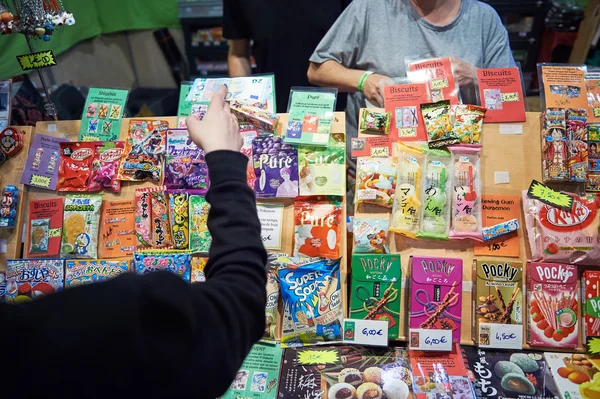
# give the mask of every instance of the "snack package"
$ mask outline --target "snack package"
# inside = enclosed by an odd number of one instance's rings
[[[45,200],[33,200],[29,201],[29,209],[27,217],[27,226],[24,250],[24,258],[43,258],[58,257],[60,253],[62,229],[63,225],[64,199],[59,197]]]
[[[281,295],[283,303],[283,321],[281,343],[282,347],[294,347],[342,342],[342,334],[343,312],[341,292],[340,258],[324,260],[295,258],[279,259],[279,268],[278,272],[281,286]]]
[[[359,122],[359,126],[360,130],[364,133],[385,134],[389,134],[391,119],[391,112],[379,112],[363,108],[360,112]]]
[[[578,348],[579,328],[578,322],[579,316],[579,283],[577,267],[572,265],[543,263],[534,262],[527,265],[527,303],[528,317],[527,342],[532,346],[571,348]]]
[[[325,147],[299,146],[298,151],[299,169],[299,188],[301,196],[316,195],[329,195],[342,196],[346,193],[344,181],[346,175],[345,166],[345,134],[332,133],[330,137],[330,141],[329,146]]]
[[[356,204],[367,203],[378,205],[387,208],[392,208],[394,203],[394,196],[396,189],[396,163],[393,159],[388,158],[359,157],[357,161],[357,172],[355,202]]]
[[[88,182],[91,174],[93,161],[96,148],[96,142],[62,142],[60,145],[60,160],[58,174],[58,181],[56,187],[56,191],[67,192],[84,192],[88,191]]]
[[[584,343],[589,342],[591,337],[600,337],[600,271],[594,270],[587,270],[583,272],[582,281],[583,294],[582,297],[582,310],[584,314],[582,318],[584,327]]]
[[[426,155],[425,170],[421,186],[421,197],[423,204],[423,208],[421,213],[420,228],[416,236],[417,238],[436,239],[444,240],[448,239],[451,218],[450,213],[451,208],[449,179],[451,167],[451,159],[450,155],[447,151],[424,148],[423,150]]]
[[[586,109],[566,109],[567,142],[568,158],[567,163],[569,171],[569,181],[576,182],[585,183],[588,170],[588,138]]]
[[[208,253],[212,243],[212,239],[207,224],[210,205],[203,196],[191,195],[189,199],[190,233],[189,239],[190,241],[190,250],[195,253]]]
[[[202,282],[206,282],[206,276],[205,269],[209,259],[205,257],[193,256],[191,262],[191,283]]]
[[[567,165],[567,148],[566,117],[565,110],[561,108],[548,108],[544,113],[540,114],[540,123],[542,127],[542,166],[543,182],[564,182],[569,180],[569,173]]]
[[[161,182],[163,162],[166,144],[166,132],[168,128],[168,122],[164,121],[158,121],[130,120],[129,130],[118,173],[118,179],[128,181],[141,181],[148,180],[156,183]]]
[[[524,190],[522,199],[532,260],[556,263],[565,263],[581,265],[600,265],[600,222],[598,216],[598,207],[600,203],[600,196],[591,194],[580,196],[572,195],[574,200],[572,211],[567,211],[547,205],[538,200],[529,198]]]
[[[299,194],[298,179],[298,154],[296,149],[289,144],[284,142],[283,138],[279,137],[256,137],[253,141],[253,162],[256,178],[254,189],[257,198],[295,198]]]
[[[454,125],[453,132],[457,137],[461,144],[467,144],[480,145],[483,121],[487,110],[486,108],[474,105],[468,105],[458,104],[455,108]]]
[[[106,280],[131,271],[130,260],[67,260],[65,266],[65,288],[71,288],[77,286]]]
[[[278,301],[280,292],[280,285],[278,271],[278,259],[281,257],[287,257],[287,255],[268,252],[267,269],[267,282],[266,286],[267,296],[267,300],[265,312],[266,321],[264,334],[262,338],[263,341],[275,341],[276,337]]]
[[[313,197],[297,197],[294,203],[294,220],[295,224],[294,249],[294,256],[333,258],[340,258],[340,239],[342,234],[345,234],[342,224],[342,202],[340,197],[332,197],[317,196]]]
[[[385,218],[361,218],[355,217],[353,220],[353,234],[354,240],[353,253],[369,253],[382,254],[389,253],[389,250],[387,242],[389,237],[389,219]]]
[[[419,199],[421,192],[420,185],[422,172],[425,161],[425,157],[420,149],[408,146],[400,142],[398,145],[399,153],[394,206],[392,212],[392,218],[390,226],[390,230],[399,234],[414,238],[419,229],[419,222],[421,215],[422,205]]]
[[[155,187],[150,189],[151,204],[152,210],[152,241],[151,243],[154,248],[170,248],[172,245],[171,231],[169,221],[169,205],[167,200],[165,186]]]
[[[61,247],[61,257],[66,258],[97,258],[98,239],[100,214],[102,203],[102,195],[98,194],[71,194],[66,196],[63,217],[63,223]]]
[[[16,227],[17,221],[17,214],[19,202],[19,191],[17,187],[13,185],[6,185],[2,190],[2,199],[0,205],[0,227],[7,228],[12,228]]]
[[[175,249],[188,249],[189,245],[189,193],[177,190],[167,190],[169,201],[169,215],[170,225],[172,233],[173,243]]]
[[[244,105],[236,101],[232,101],[230,104],[231,108],[231,113],[236,117],[239,122],[249,124],[259,130],[262,130],[268,133],[274,133],[277,129],[279,122],[279,116],[258,108],[256,107]]]
[[[440,148],[459,143],[460,141],[453,132],[453,128],[451,120],[451,111],[450,100],[438,101],[440,102],[421,104],[420,109],[423,117],[427,134],[429,146],[431,148]]]
[[[198,194],[206,194],[209,186],[208,169],[205,159],[204,151],[194,144],[188,134],[187,129],[169,129],[166,134],[167,136],[167,143],[165,159],[165,175],[164,184],[169,189],[191,189],[198,190]]]
[[[121,201],[114,201],[110,200],[104,201],[103,206],[101,220],[101,230],[99,256],[101,259],[132,257],[134,252],[137,248],[137,240],[135,227],[136,211],[137,206],[135,199]]]
[[[588,124],[588,170],[586,188],[586,192],[600,192],[600,124]]]
[[[16,304],[29,302],[36,298],[58,292],[63,290],[64,286],[63,282],[64,276],[64,260],[58,259],[28,260],[16,259],[16,260],[6,260],[6,302]]]
[[[185,282],[190,282],[192,255],[190,251],[168,250],[144,250],[134,253],[134,270],[139,274],[147,274],[156,271],[164,270],[175,274],[182,278]]]
[[[241,150],[242,153],[248,157],[247,177],[247,181],[250,188],[254,189],[256,179],[256,175],[253,164],[253,150],[252,145],[253,139],[258,136],[258,132],[255,130],[242,131],[242,129],[240,126],[240,133],[242,136],[244,141]]]
[[[138,248],[150,248],[152,239],[151,233],[152,229],[152,206],[149,188],[136,188],[135,195],[136,209],[135,228],[135,232],[138,242]]]
[[[1,271],[3,272],[0,272],[0,304],[5,303],[6,293],[6,275],[5,271]]]
[[[96,146],[95,155],[92,164],[92,170],[89,182],[89,192],[95,192],[104,189],[117,193],[120,191],[121,182],[117,178],[117,174],[124,147],[124,142],[120,141],[108,142],[96,142]]]
[[[455,239],[460,239],[469,238],[475,240],[482,241],[482,217],[480,152],[481,148],[458,146],[453,146],[449,148],[452,155],[453,174],[452,193],[452,205],[450,238]]]

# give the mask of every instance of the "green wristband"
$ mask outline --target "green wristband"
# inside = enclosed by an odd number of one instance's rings
[[[363,92],[364,84],[366,80],[370,75],[374,73],[375,72],[369,71],[365,71],[360,78],[357,87],[358,91]]]

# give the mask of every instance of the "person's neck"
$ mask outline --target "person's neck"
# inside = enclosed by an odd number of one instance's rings
[[[431,24],[438,26],[445,26],[453,22],[460,12],[461,0],[410,0],[416,12]]]

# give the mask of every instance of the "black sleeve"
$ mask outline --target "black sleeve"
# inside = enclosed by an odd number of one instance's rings
[[[218,151],[207,155],[211,186],[207,198],[211,205],[208,222],[213,239],[206,283],[187,284],[177,276],[166,272],[157,272],[142,276],[129,273],[106,282],[66,290],[24,305],[0,305],[0,339],[4,361],[0,362],[0,374],[5,381],[12,381],[2,387],[7,398],[26,393],[25,397],[44,397],[49,392],[61,392],[62,398],[81,397],[83,391],[88,398],[107,397],[117,392],[135,392],[135,397],[218,397],[225,392],[251,347],[263,335],[265,319],[266,252],[260,237],[260,225],[256,212],[254,194],[246,183],[247,158],[243,154],[227,151]]]
[[[251,33],[247,22],[247,18],[244,14],[244,10],[241,6],[239,0],[223,0],[223,35],[227,40],[247,39],[251,39]]]

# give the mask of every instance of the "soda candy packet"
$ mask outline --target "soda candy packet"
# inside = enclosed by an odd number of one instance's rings
[[[451,110],[450,101],[446,100],[433,103],[420,104],[420,109],[423,117],[428,138],[429,148],[440,148],[459,143],[460,141],[453,132],[453,128],[451,120]]]
[[[135,232],[138,242],[138,248],[150,248],[152,238],[151,234],[152,228],[152,206],[149,188],[136,188],[135,195],[136,209],[135,228]]]
[[[167,143],[165,159],[165,175],[164,184],[169,189],[194,189],[198,190],[198,194],[206,194],[209,186],[208,173],[208,168],[205,159],[204,151],[197,146],[190,138],[187,129],[168,129],[166,134],[167,138]]]
[[[98,239],[100,214],[102,203],[102,195],[98,194],[70,194],[66,196],[63,217],[63,224],[61,244],[61,258],[97,258]]]
[[[108,142],[96,142],[95,154],[92,164],[92,170],[89,182],[89,192],[99,191],[105,189],[117,193],[120,191],[121,183],[117,178],[117,174],[124,147],[124,142],[120,141]]]
[[[189,249],[195,253],[208,253],[212,243],[212,239],[207,224],[210,205],[203,196],[191,195],[189,199],[189,215],[190,219],[189,223],[190,229],[189,237],[190,243]]]
[[[482,193],[481,184],[480,155],[481,147],[454,146],[449,147],[452,158],[453,171],[451,227],[449,236],[453,239],[459,239],[470,238],[475,240],[482,241],[482,208],[481,197]]]
[[[258,136],[258,132],[255,130],[248,130],[242,131],[242,127],[240,127],[240,133],[243,139],[243,144],[241,148],[241,152],[248,157],[247,177],[247,181],[250,188],[254,189],[256,179],[256,175],[253,164],[253,149],[252,145],[253,139]]]
[[[421,194],[420,183],[425,157],[421,149],[408,146],[401,142],[397,144],[399,149],[395,197],[390,228],[393,232],[413,238],[415,237],[419,229],[419,223],[422,205],[419,198]]]
[[[461,144],[466,144],[481,145],[481,135],[483,122],[487,109],[479,106],[467,104],[459,104],[455,106],[454,115],[454,124],[453,133],[459,140]]]
[[[354,242],[353,253],[369,253],[384,254],[390,252],[387,243],[389,235],[389,219],[385,218],[361,218],[355,217],[353,220],[353,232]]]
[[[129,129],[118,173],[118,179],[128,181],[141,181],[148,180],[154,182],[160,182],[162,175],[163,159],[165,154],[166,140],[166,132],[168,128],[168,122],[164,121],[131,120],[130,122]]]
[[[573,209],[567,211],[545,204],[540,201],[527,197],[527,191],[523,191],[522,197],[525,220],[531,254],[531,260],[558,263],[564,263],[582,265],[600,265],[600,221],[598,215],[598,209],[600,205],[600,194],[588,194],[580,196],[570,194],[573,198]]]
[[[387,208],[392,208],[396,186],[396,163],[393,159],[389,158],[359,157],[357,161],[357,174],[356,185],[355,204],[368,203],[381,206]]]
[[[115,260],[67,260],[65,264],[65,288],[71,288],[77,286],[106,280],[131,271],[130,260],[127,259]]]
[[[451,169],[451,157],[449,152],[442,150],[438,150],[423,148],[426,158],[421,187],[421,197],[423,208],[421,213],[420,228],[416,238],[436,239],[447,240],[450,226],[450,198],[449,172]]]
[[[266,283],[267,301],[265,311],[265,330],[262,339],[264,341],[275,341],[276,336],[278,301],[280,293],[280,287],[279,276],[277,271],[278,267],[278,259],[281,257],[286,257],[289,255],[269,252],[267,262],[267,285]]]
[[[342,229],[342,197],[311,196],[313,197],[297,197],[294,203],[294,221],[295,225],[294,248],[294,256],[298,256],[332,258],[336,258],[340,256],[340,241],[341,235],[346,233]]]
[[[167,190],[169,202],[169,218],[173,241],[174,249],[188,249],[189,245],[189,193],[181,190]]]
[[[345,134],[331,133],[328,147],[299,146],[298,151],[300,186],[300,196],[317,195],[332,195],[341,196],[345,195],[345,187],[344,180],[346,175],[345,168]]]
[[[254,189],[257,198],[295,198],[299,194],[298,181],[298,154],[296,148],[285,142],[282,137],[258,137],[254,138],[252,146],[253,155],[253,162],[256,178]]]
[[[206,281],[205,269],[209,259],[205,257],[193,256],[191,262],[191,283],[202,282]]]
[[[192,255],[191,251],[167,250],[143,250],[134,253],[134,269],[139,274],[147,274],[156,271],[163,270],[168,271],[177,275],[187,282],[190,282]]]
[[[283,321],[281,343],[282,347],[296,347],[313,345],[328,344],[342,341],[342,330],[343,314],[341,292],[340,258],[324,260],[288,257],[278,259],[279,267],[278,271],[281,287],[281,295],[283,303]]]
[[[389,134],[390,127],[391,121],[391,112],[381,112],[365,109],[367,108],[362,108],[360,113],[359,124],[360,130],[364,133],[385,134]]]
[[[56,186],[56,190],[62,192],[88,192],[88,181],[90,177],[92,168],[92,163],[96,149],[96,142],[60,142],[60,158],[58,174],[58,181]]]

